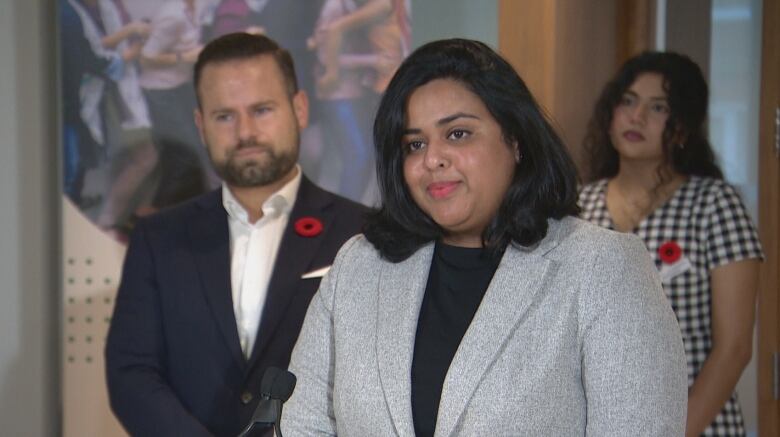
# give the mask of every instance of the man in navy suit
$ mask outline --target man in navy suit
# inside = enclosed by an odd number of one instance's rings
[[[195,66],[194,80],[199,102],[194,116],[213,165],[224,181],[222,188],[140,221],[130,240],[106,348],[107,379],[112,409],[130,434],[144,436],[236,436],[249,421],[257,404],[262,373],[270,366],[286,368],[309,303],[339,247],[361,229],[364,207],[316,187],[303,175],[297,163],[300,131],[308,122],[307,95],[297,87],[292,61],[288,53],[267,37],[233,33],[217,39],[204,48]]]

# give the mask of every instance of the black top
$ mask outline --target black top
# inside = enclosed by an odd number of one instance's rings
[[[491,258],[479,248],[463,248],[437,243],[435,249],[418,321],[411,375],[411,397],[415,433],[417,437],[433,436],[436,424],[440,397],[445,377],[454,355],[467,329],[471,322],[500,261],[500,256]]]

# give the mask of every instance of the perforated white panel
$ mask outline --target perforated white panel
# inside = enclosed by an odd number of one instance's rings
[[[113,240],[101,231],[67,200],[63,200],[63,285],[62,350],[63,436],[68,437],[99,436],[109,437],[126,435],[110,411],[105,383],[103,351],[126,247]]]

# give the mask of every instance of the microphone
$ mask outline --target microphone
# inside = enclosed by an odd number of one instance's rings
[[[282,437],[280,424],[282,405],[291,395],[294,389],[296,382],[296,378],[294,374],[288,371],[274,367],[268,367],[264,373],[261,382],[261,399],[249,423],[238,437],[247,437],[252,430],[256,425],[265,426],[273,426],[277,436]]]

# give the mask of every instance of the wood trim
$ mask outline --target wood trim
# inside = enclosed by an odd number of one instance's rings
[[[615,46],[616,0],[607,0],[599,2],[575,2],[568,0],[499,0],[499,50],[520,74],[537,100],[550,117],[571,152],[575,161],[581,169],[584,158],[581,145],[592,110],[601,90],[615,70]]]
[[[555,83],[554,76],[551,72],[555,71],[556,34],[555,30],[556,1],[534,0],[520,2],[515,0],[499,0],[498,14],[499,18],[499,50],[502,54],[520,74],[524,81],[543,108],[549,112],[553,113]]]
[[[758,398],[759,436],[780,436],[780,403],[773,398],[773,353],[780,350],[780,325],[778,321],[780,313],[780,302],[777,297],[780,286],[780,160],[774,151],[776,109],[780,103],[780,32],[776,26],[780,21],[780,7],[776,0],[763,0],[762,67],[759,140],[759,231],[766,257],[760,273],[758,316]]]
[[[636,0],[632,1],[618,1],[616,5],[616,68],[621,65],[631,57],[645,50],[651,49],[653,45],[655,13],[655,2],[651,0]]]

